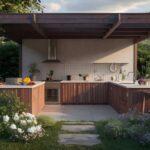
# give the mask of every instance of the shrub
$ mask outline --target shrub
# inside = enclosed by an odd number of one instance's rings
[[[37,119],[38,123],[39,123],[45,128],[53,126],[55,123],[55,121],[51,118],[47,116],[41,115],[42,116],[38,116]]]
[[[2,124],[3,128],[8,134],[11,140],[20,140],[27,141],[32,140],[36,138],[41,137],[43,136],[45,132],[41,125],[37,123],[37,120],[35,116],[29,113],[22,112],[24,113],[20,113],[22,114],[15,113],[15,115],[10,117],[11,116],[5,115],[3,117]]]
[[[117,137],[125,137],[126,135],[126,133],[124,129],[124,125],[122,121],[118,120],[111,120],[110,122],[109,120],[105,127],[105,132],[107,135],[111,135],[111,136],[116,138]]]
[[[18,77],[19,75],[19,45],[16,43],[12,41],[2,41],[4,42],[0,42],[0,77],[2,77],[4,79],[8,77]]]
[[[120,119],[116,120],[108,121],[104,128],[105,130],[105,134],[116,138],[121,137],[129,137],[133,139],[142,144],[149,144],[150,142],[150,114],[144,114],[138,113],[134,111],[132,113],[131,111],[125,114],[121,115]]]
[[[43,136],[45,132],[41,125],[37,123],[37,120],[35,116],[29,113],[25,113],[26,108],[23,102],[20,101],[20,98],[17,97],[12,94],[0,94],[0,134],[1,136],[6,135],[12,140],[20,140],[27,141],[32,140],[36,138],[41,137]]]
[[[143,134],[145,131],[145,130],[144,126],[143,126],[139,124],[135,124],[131,125],[131,126],[126,128],[126,130],[129,136],[134,139],[138,139],[138,136],[139,138],[142,134],[143,136]]]
[[[150,132],[146,133],[143,134],[143,135],[139,137],[139,141],[140,143],[145,145],[146,144],[150,143]]]
[[[24,103],[22,102],[21,102],[20,98],[16,96],[12,93],[13,94],[8,94],[2,93],[4,94],[0,94],[0,116],[6,115],[11,116],[12,116],[16,113],[20,113],[26,111],[26,107]]]
[[[120,119],[118,120],[121,120],[125,122],[131,123],[132,124],[139,123],[139,114],[136,109],[132,110],[129,110],[127,113],[120,115]]]

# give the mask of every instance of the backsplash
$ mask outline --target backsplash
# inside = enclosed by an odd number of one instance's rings
[[[97,75],[102,77],[104,81],[105,80],[110,80],[111,76],[119,74],[119,72],[115,73],[111,73],[109,67],[110,69],[110,64],[43,64],[47,66],[45,67],[40,66],[40,68],[43,68],[41,74],[40,72],[39,78],[42,78],[44,80],[46,78],[46,74],[47,74],[49,70],[54,70],[54,79],[59,80],[66,80],[66,76],[69,75],[73,76],[72,77],[72,80],[78,80],[83,78],[79,77],[79,73],[83,74],[87,74],[90,76],[86,79],[90,80],[94,80],[94,79]],[[126,70],[126,66],[121,67],[125,70]],[[129,79],[132,80],[132,76],[130,76]],[[126,74],[128,73],[127,71]]]

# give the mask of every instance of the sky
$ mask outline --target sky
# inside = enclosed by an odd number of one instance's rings
[[[116,13],[121,12],[119,13],[128,12],[150,12],[150,0],[40,0],[42,1],[42,5],[46,8],[44,8],[44,12],[51,13],[75,13],[80,12],[84,13],[88,12],[92,13],[96,12],[103,13],[107,13],[112,12]]]

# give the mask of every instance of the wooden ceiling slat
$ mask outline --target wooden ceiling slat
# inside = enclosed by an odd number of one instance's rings
[[[85,14],[79,13],[71,14],[61,14],[0,14],[0,25],[4,28],[6,36],[12,37],[16,39],[33,38],[91,38],[102,38],[102,35],[111,38],[131,38],[148,37],[148,32],[150,32],[150,13],[141,13],[143,14],[138,13],[134,14],[128,13],[121,13],[121,22],[114,24],[117,20],[118,13],[97,13],[91,14],[89,13]],[[33,15],[35,18],[35,23],[33,20]]]

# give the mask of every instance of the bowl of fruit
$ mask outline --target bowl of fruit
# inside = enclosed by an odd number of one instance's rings
[[[35,81],[34,83],[30,78],[31,77],[26,77],[22,79],[21,85],[35,85]]]

